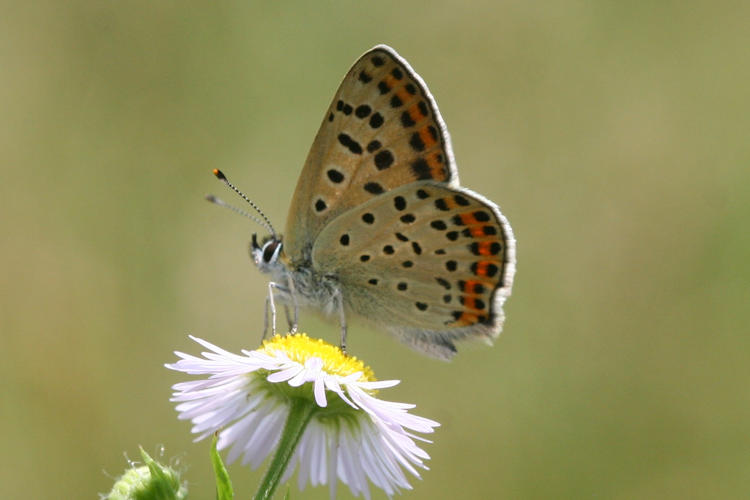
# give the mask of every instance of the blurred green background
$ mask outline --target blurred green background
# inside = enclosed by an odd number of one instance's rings
[[[518,238],[518,272],[504,333],[493,348],[467,345],[450,365],[427,359],[360,325],[351,328],[351,352],[366,359],[379,377],[403,380],[387,398],[417,403],[416,413],[440,421],[427,470],[407,498],[739,498],[750,492],[750,229],[748,2],[361,2],[4,2],[0,19],[1,280],[2,385],[0,495],[4,498],[91,498],[107,489],[141,446],[188,470],[193,498],[214,498],[207,442],[192,443],[188,423],[177,421],[169,386],[184,378],[161,366],[176,359],[172,351],[200,352],[186,337],[189,332],[233,350],[256,344],[266,286],[246,254],[253,225],[202,201],[208,191],[230,197],[209,171],[219,166],[282,227],[297,176],[327,105],[350,63],[376,43],[389,43],[407,58],[429,84],[450,130],[463,184],[500,203]],[[236,465],[230,468],[239,498],[249,497],[261,474]],[[336,327],[303,315],[305,330],[336,341]],[[325,487],[298,493],[294,485],[291,498],[328,498]]]

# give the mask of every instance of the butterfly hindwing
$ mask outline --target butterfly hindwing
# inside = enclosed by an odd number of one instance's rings
[[[361,56],[344,78],[326,114],[310,151],[295,191],[287,222],[286,251],[292,260],[301,259],[326,224],[346,211],[397,187],[418,181],[457,184],[457,176],[448,135],[437,107],[424,82],[398,54],[387,46],[377,46]]]
[[[514,241],[510,226],[494,204],[469,190],[430,181],[419,181],[386,192],[340,215],[328,224],[315,241],[312,254],[312,266],[322,273],[334,275],[341,285],[347,307],[354,312],[388,328],[408,343],[435,356],[449,358],[453,351],[452,341],[466,337],[494,338],[501,330],[503,319],[502,304],[510,292],[514,271]]]

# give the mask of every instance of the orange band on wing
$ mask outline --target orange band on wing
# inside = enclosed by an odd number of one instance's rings
[[[477,280],[467,280],[462,283],[462,291],[467,294],[482,294],[486,290],[484,284]]]
[[[429,129],[429,127],[424,127],[419,130],[419,136],[424,145],[427,150],[431,148],[437,143],[432,133]],[[419,116],[422,116],[420,112]],[[414,119],[413,115],[411,119]],[[411,115],[411,109],[410,112]]]
[[[387,86],[388,86],[389,90],[394,88],[398,83],[398,80],[391,75],[392,74],[387,74],[383,80]]]
[[[485,232],[484,231],[484,225],[474,225],[469,228],[472,237],[479,237],[486,236]]]
[[[494,262],[490,261],[480,261],[472,264],[470,268],[475,275],[483,277],[493,277],[498,273],[499,269],[498,265]]]
[[[469,226],[478,224],[481,222],[480,221],[476,219],[474,213],[464,213],[459,215],[460,218],[464,225],[469,225]]]
[[[398,98],[404,103],[408,102],[413,96],[403,87],[399,87],[395,92]],[[416,117],[412,114],[412,110],[410,107],[409,112],[411,116],[414,121],[418,121],[422,118]],[[421,113],[417,116],[421,117]]]
[[[478,242],[478,254],[481,255],[486,256],[491,255],[493,254],[491,244],[492,246],[493,241],[481,241],[483,242]]]

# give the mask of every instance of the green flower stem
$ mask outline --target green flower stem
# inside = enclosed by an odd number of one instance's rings
[[[292,457],[298,443],[306,427],[317,408],[314,402],[308,399],[296,398],[291,398],[291,406],[277,450],[256,494],[253,500],[270,500]]]

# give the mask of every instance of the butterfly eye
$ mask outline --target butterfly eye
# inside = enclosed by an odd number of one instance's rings
[[[278,258],[278,254],[281,248],[281,241],[275,239],[271,239],[263,245],[263,261],[267,263],[274,261]]]

